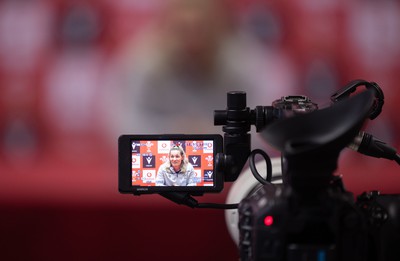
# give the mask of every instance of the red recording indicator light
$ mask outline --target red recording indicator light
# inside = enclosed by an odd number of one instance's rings
[[[266,226],[270,226],[272,225],[274,221],[273,216],[268,215],[268,217],[267,215],[264,219],[264,223]]]

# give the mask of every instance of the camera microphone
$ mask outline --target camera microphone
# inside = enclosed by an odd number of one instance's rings
[[[352,142],[347,146],[349,148],[365,155],[366,155],[378,158],[383,158],[391,160],[395,160],[400,165],[400,157],[397,153],[396,149],[390,146],[384,142],[376,138],[372,135],[368,133],[364,132],[359,132]]]

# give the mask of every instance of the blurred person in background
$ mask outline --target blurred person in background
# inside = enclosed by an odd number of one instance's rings
[[[159,16],[151,23],[122,50],[115,63],[114,73],[107,79],[108,92],[104,95],[108,104],[105,114],[112,121],[107,122],[113,144],[120,133],[186,133],[221,133],[221,126],[213,126],[213,110],[226,108],[226,95],[228,91],[240,90],[247,92],[247,104],[251,109],[258,105],[270,105],[274,100],[286,95],[293,94],[295,82],[290,64],[283,62],[279,55],[272,56],[267,46],[244,27],[239,26],[239,20],[233,15],[232,10],[227,1],[201,0],[167,0],[160,8]],[[259,142],[253,147],[260,147]],[[253,135],[254,140],[259,135]],[[267,31],[269,25],[265,24]]]

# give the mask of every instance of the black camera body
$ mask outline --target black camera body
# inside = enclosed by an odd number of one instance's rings
[[[372,93],[366,92],[338,103],[326,109],[291,118],[283,119],[269,125],[261,131],[264,138],[282,152],[282,164],[283,184],[276,185],[269,183],[263,185],[239,204],[239,247],[241,260],[316,260],[350,260],[399,260],[400,229],[400,195],[381,195],[377,192],[364,193],[355,202],[353,194],[345,190],[341,177],[333,175],[337,167],[337,162],[340,151],[349,144],[359,131],[373,104]]]
[[[400,260],[400,250],[399,246],[400,238],[400,195],[396,194],[381,194],[377,191],[369,191],[371,192],[366,192],[357,197],[356,205],[363,213],[367,221],[368,245],[368,251],[369,257],[367,260]]]
[[[355,208],[350,196],[346,193],[329,189],[312,196],[305,197],[290,189],[279,187],[271,194],[270,188],[264,186],[253,195],[242,201],[239,208],[240,250],[241,260],[366,260],[367,232],[365,218],[359,210]]]
[[[239,208],[239,247],[241,260],[362,260],[399,260],[400,254],[399,244],[400,240],[400,195],[381,195],[375,191],[362,194],[356,201],[351,193],[342,190],[340,179],[337,179],[331,188],[310,198],[305,198],[292,190],[283,188],[282,185],[265,185],[261,187],[253,194],[241,201]]]
[[[288,96],[276,101],[270,106],[258,106],[254,109],[247,108],[245,92],[228,92],[227,97],[227,106],[225,110],[215,110],[214,125],[223,125],[224,138],[218,135],[122,135],[119,141],[119,189],[121,193],[143,194],[156,193],[174,202],[192,207],[232,209],[238,207],[239,219],[239,252],[242,261],[263,260],[351,261],[400,260],[400,195],[381,195],[375,191],[362,194],[355,200],[354,195],[345,189],[341,177],[334,175],[340,152],[347,147],[369,156],[394,160],[400,165],[400,157],[395,149],[361,131],[366,119],[374,119],[380,114],[383,104],[383,93],[376,83],[356,79],[331,96],[332,106],[322,109],[304,96]],[[186,146],[186,152],[191,151],[196,158],[209,159],[207,173],[211,173],[212,179],[208,177],[199,168],[197,185],[192,187],[186,185],[157,187],[156,165],[137,164],[143,157],[143,162],[161,159],[168,160],[168,152],[163,151],[178,142]],[[253,176],[261,183],[252,192],[238,204],[199,203],[190,196],[201,196],[206,192],[218,192],[223,189],[222,183],[236,181],[248,159]],[[272,184],[272,161],[267,154],[259,149],[251,151],[250,130],[252,125],[270,145],[282,152],[282,184]],[[257,153],[263,156],[267,164],[267,178],[263,178],[256,170],[254,160]],[[355,93],[357,86],[366,86],[367,91]],[[212,144],[212,150],[203,144]]]

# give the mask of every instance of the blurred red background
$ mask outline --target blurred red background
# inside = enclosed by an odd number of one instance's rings
[[[110,118],[124,118],[129,121],[129,112],[124,115],[113,114],[110,104],[104,101],[105,93],[119,92],[119,85],[105,84],[108,76],[114,73],[114,64],[128,44],[134,44],[139,31],[161,16],[164,1],[117,0],[113,1],[54,0],[0,1],[0,259],[5,260],[108,260],[112,259],[151,260],[166,258],[177,260],[238,260],[237,250],[226,229],[223,210],[198,210],[176,205],[156,195],[135,197],[117,193],[117,134],[106,127],[113,124]],[[384,109],[380,117],[366,126],[372,134],[399,148],[400,119],[397,114],[400,95],[397,85],[400,78],[400,4],[396,1],[326,0],[278,1],[234,0],[226,4],[234,25],[255,38],[268,50],[277,50],[291,61],[296,75],[294,94],[302,93],[319,102],[349,81],[360,78],[380,84],[386,96]],[[339,173],[343,175],[346,187],[357,195],[366,190],[380,190],[385,193],[400,193],[400,173],[395,163],[380,159],[371,159],[347,150],[341,155]],[[228,183],[222,193],[198,198],[202,202],[224,202],[230,187]],[[176,133],[183,132],[177,127]]]

